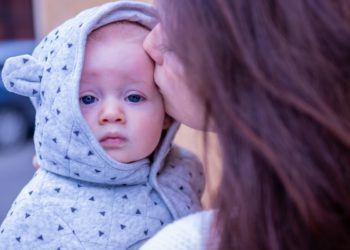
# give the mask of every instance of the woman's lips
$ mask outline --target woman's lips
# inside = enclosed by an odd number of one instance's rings
[[[101,145],[105,148],[111,149],[114,148],[118,148],[125,144],[127,140],[125,137],[118,135],[105,135],[100,141]]]

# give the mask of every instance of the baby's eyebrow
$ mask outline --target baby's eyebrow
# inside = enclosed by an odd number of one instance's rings
[[[126,87],[130,87],[145,88],[153,87],[153,84],[149,84],[144,82],[145,81],[138,81],[134,80],[136,81],[130,81],[127,85]]]

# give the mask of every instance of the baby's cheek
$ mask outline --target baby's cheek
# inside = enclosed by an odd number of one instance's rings
[[[142,126],[140,127],[139,128],[139,134],[143,136],[145,140],[144,141],[144,148],[149,148],[150,154],[155,149],[159,142],[160,138],[163,128],[163,123],[164,119],[154,122],[155,120],[155,116],[154,119],[148,119],[144,121]]]
[[[86,107],[85,105],[83,108],[81,104],[81,113],[89,128],[92,129],[94,128],[94,124],[99,121],[95,120],[98,119],[97,117],[95,118],[93,111]]]
[[[85,108],[81,105],[80,106],[80,110],[82,115],[85,120],[88,120],[89,116],[88,115],[87,109]]]

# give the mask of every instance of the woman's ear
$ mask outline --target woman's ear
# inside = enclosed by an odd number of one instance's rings
[[[169,128],[173,121],[173,118],[172,118],[168,115],[166,113],[163,124],[163,129],[165,129]]]

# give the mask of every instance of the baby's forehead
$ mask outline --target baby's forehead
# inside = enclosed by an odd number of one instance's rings
[[[116,21],[118,22],[113,22],[105,25],[96,29],[89,34],[89,40],[98,41],[102,41],[100,40],[106,41],[111,40],[133,42],[140,42],[142,43],[145,38],[150,31],[150,30],[140,24],[136,22],[126,21]]]

